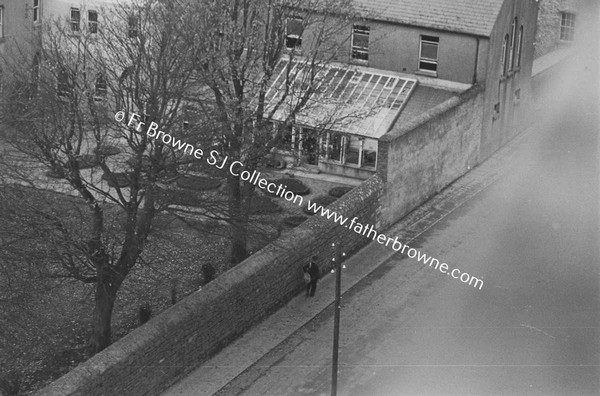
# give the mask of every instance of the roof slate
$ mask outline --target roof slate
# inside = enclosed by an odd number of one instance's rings
[[[490,36],[494,25],[504,0],[354,0],[357,9],[368,19],[387,21],[449,31],[471,34],[488,37]]]

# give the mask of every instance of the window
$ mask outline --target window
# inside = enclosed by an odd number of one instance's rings
[[[345,163],[350,164],[359,165],[360,154],[361,146],[361,139],[355,136],[346,136],[346,154]]]
[[[370,28],[369,26],[359,25],[354,24],[353,27],[351,48],[353,53],[351,55],[353,59],[368,61],[369,38]]]
[[[0,39],[4,37],[4,29],[3,31],[4,25],[4,7],[2,6],[0,6]]]
[[[509,49],[509,36],[507,33],[504,38],[503,43],[501,57],[501,69],[500,74],[501,76],[505,76],[507,71],[507,61]]]
[[[71,8],[70,11],[70,19],[71,31],[74,32],[79,32],[80,30],[80,23],[81,17],[79,8]]]
[[[560,36],[560,40],[565,41],[573,41],[575,32],[575,14],[566,12],[562,12],[561,15]]]
[[[139,22],[138,18],[134,16],[130,16],[129,18],[128,16],[128,37],[130,38],[134,38],[138,37],[139,29]]]
[[[291,123],[286,125],[280,123],[278,126],[279,131],[275,129],[275,134],[280,133],[280,139],[276,147],[282,150],[290,150],[293,146],[292,147],[293,127]],[[297,144],[296,147],[297,149]]]
[[[42,0],[33,0],[33,20],[34,22],[38,22],[40,21],[41,13],[40,14],[41,8],[41,4],[40,4]]]
[[[58,74],[57,79],[57,96],[68,96],[72,89],[69,73],[66,69],[62,68]]]
[[[377,152],[377,141],[373,139],[364,139],[362,153],[362,162],[361,167],[368,167],[375,168],[376,164]]]
[[[514,67],[514,61],[515,57],[516,45],[517,25],[518,21],[517,18],[514,18],[511,29],[510,46],[508,56],[508,71],[512,71]]]
[[[312,128],[302,127],[301,144],[300,148],[301,150],[301,155],[306,156],[306,162],[311,165],[318,165],[319,153],[321,146],[318,132]]]
[[[95,87],[95,96],[99,98],[105,97],[107,94],[107,82],[105,77],[103,73],[98,73],[96,74]]]
[[[438,53],[439,37],[430,36],[422,35],[420,41],[419,65],[418,69],[421,71],[437,73],[438,61]]]
[[[302,36],[304,28],[303,23],[303,19],[300,17],[295,17],[287,19],[286,24],[286,31],[285,44],[287,49],[300,49],[302,44]]]
[[[98,31],[98,12],[93,10],[89,10],[88,13],[88,29],[89,33],[96,34]]]
[[[498,101],[494,106],[494,112],[495,114],[499,114],[500,112],[500,104]]]
[[[343,148],[342,139],[342,135],[339,133],[335,133],[333,132],[328,134],[327,154],[327,158],[331,160],[340,161],[342,160],[342,146]]]
[[[521,92],[520,88],[515,90],[514,97],[515,101],[519,101],[521,97]]]
[[[521,64],[522,45],[523,43],[523,26],[521,25],[519,29],[517,42],[515,58],[515,68],[520,68]]]

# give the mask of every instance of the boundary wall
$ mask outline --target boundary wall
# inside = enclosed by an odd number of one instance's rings
[[[343,250],[351,254],[372,241],[329,219],[315,215],[301,225],[272,243],[204,287],[155,317],[38,392],[38,396],[158,395],[242,334],[303,290],[302,267],[311,255],[316,254],[323,274],[331,268],[332,242],[341,243]],[[482,88],[477,86],[431,109],[418,118],[386,134],[379,143],[379,166],[376,174],[331,205],[329,209],[351,219],[356,216],[363,225],[375,225],[378,231],[382,231],[475,166],[478,160],[483,100]]]

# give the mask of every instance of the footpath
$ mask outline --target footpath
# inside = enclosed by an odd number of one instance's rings
[[[326,309],[331,309],[334,302],[335,278],[331,273],[320,279],[315,297],[307,298],[302,293],[272,315],[249,330],[241,337],[218,353],[164,393],[163,396],[193,396],[218,394],[226,389],[236,388],[235,380],[254,367],[259,360],[270,351],[280,346],[290,337]],[[496,181],[510,170],[510,157],[530,131],[526,130],[487,160],[456,181],[398,222],[383,232],[392,238],[396,236],[404,244],[409,244],[417,238]],[[379,267],[390,261],[394,256],[400,254],[389,248],[373,242],[345,261],[342,276],[342,296]],[[551,54],[540,58],[534,62],[535,77],[540,76],[565,59],[565,56]],[[460,285],[457,287],[468,287],[468,285]]]

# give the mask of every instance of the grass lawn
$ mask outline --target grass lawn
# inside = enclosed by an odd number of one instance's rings
[[[20,376],[20,394],[29,394],[69,371],[87,358],[86,346],[88,342],[93,301],[94,286],[67,279],[47,279],[31,268],[26,271],[19,270],[20,279],[12,282],[0,277],[0,380],[16,373]],[[113,316],[113,342],[140,325],[139,312],[141,306],[148,305],[154,316],[204,285],[202,265],[211,264],[217,276],[230,268],[228,226],[222,222],[202,221],[190,214],[183,222],[167,212],[157,215],[149,241],[141,259],[128,276],[118,294]],[[302,207],[277,197],[270,197],[257,190],[256,214],[252,216],[249,249],[253,253],[280,235],[293,229],[296,224],[286,225],[285,218],[302,214]],[[82,211],[86,210],[81,200],[61,193],[45,191],[41,194],[50,204],[55,205],[67,216],[76,208]],[[336,184],[312,179],[297,178],[310,188],[310,194],[304,196],[304,207],[309,199],[326,194]],[[107,221],[118,226],[121,213],[114,207],[107,206]],[[221,189],[208,192],[221,199],[223,193]],[[181,195],[179,204],[185,204],[187,195]],[[174,185],[170,191],[178,192],[180,187]],[[282,207],[281,211],[271,210],[277,206]]]

